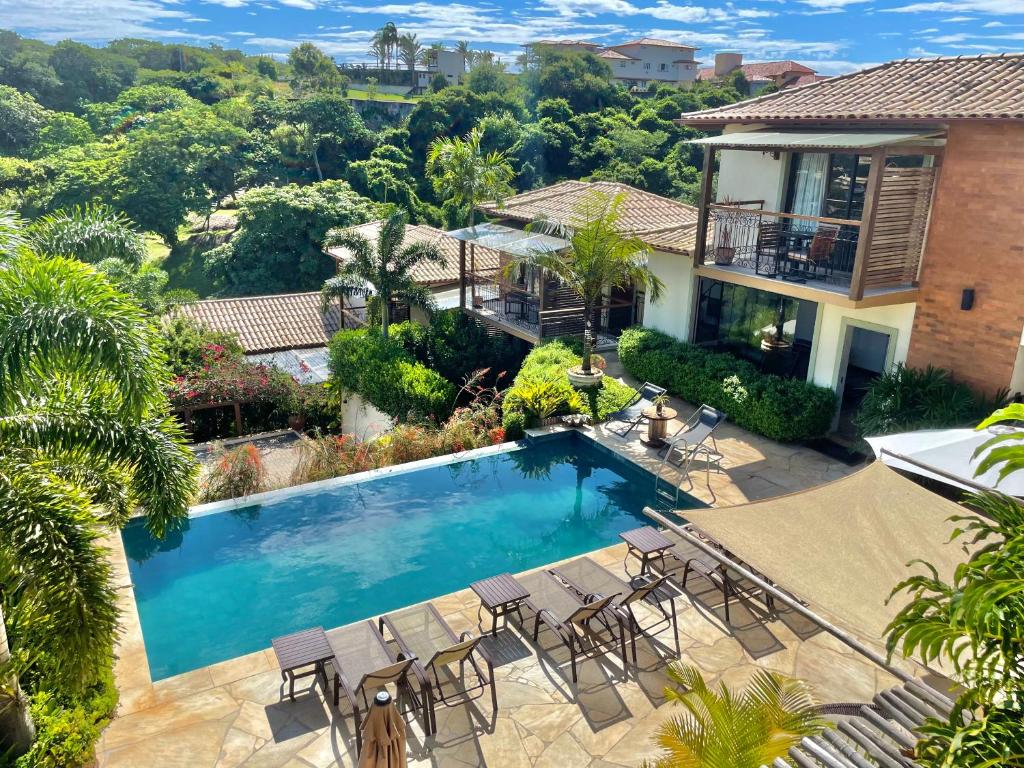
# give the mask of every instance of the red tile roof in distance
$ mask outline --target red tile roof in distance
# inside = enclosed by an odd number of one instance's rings
[[[755,122],[774,123],[799,122],[943,122],[950,120],[1024,119],[1024,53],[898,60],[857,72],[787,89],[768,95],[730,105],[684,114],[676,122],[697,127]]]

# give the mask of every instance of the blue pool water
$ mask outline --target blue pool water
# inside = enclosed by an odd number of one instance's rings
[[[468,587],[470,582],[505,571],[517,572],[616,543],[618,533],[646,522],[641,508],[653,504],[653,476],[584,438],[569,433],[504,452],[355,482],[335,481],[275,495],[258,503],[191,517],[185,530],[156,542],[136,520],[122,532],[153,680],[157,680],[267,647],[273,637],[313,626],[334,627]]]

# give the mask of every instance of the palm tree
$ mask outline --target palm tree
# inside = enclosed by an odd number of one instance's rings
[[[434,42],[427,48],[422,50],[420,54],[420,63],[428,67],[437,62],[439,53],[445,50],[443,43],[439,42]]]
[[[667,674],[674,686],[666,687],[665,692],[668,699],[684,707],[685,713],[670,719],[659,728],[655,739],[664,754],[653,762],[653,768],[754,768],[772,764],[776,758],[785,759],[788,750],[803,738],[818,733],[826,725],[818,714],[812,697],[805,683],[764,670],[756,671],[745,689],[739,692],[731,691],[723,684],[716,690],[709,688],[697,668],[672,663]]]
[[[341,301],[350,296],[376,297],[380,306],[382,335],[387,337],[389,329],[389,309],[393,300],[431,310],[434,304],[432,296],[428,289],[413,278],[412,271],[418,264],[429,263],[445,266],[446,260],[435,243],[419,242],[403,246],[408,218],[405,211],[391,212],[382,225],[375,244],[361,234],[348,230],[334,231],[328,234],[325,245],[345,247],[349,252],[351,257],[342,263],[337,274],[325,282],[321,292],[322,307],[325,312],[333,299]]]
[[[662,281],[647,266],[648,248],[641,240],[621,231],[622,207],[626,198],[622,192],[614,196],[595,193],[583,201],[574,218],[568,222],[537,221],[528,228],[566,239],[569,245],[560,252],[539,251],[512,258],[506,268],[508,275],[523,265],[533,266],[553,275],[579,295],[583,303],[585,323],[582,372],[590,375],[593,339],[592,328],[593,315],[603,301],[606,291],[613,288],[640,287],[645,289],[652,301],[658,301],[664,288]]]
[[[379,29],[373,36],[371,45],[368,51],[369,55],[373,56],[377,64],[378,69],[383,69],[386,56],[386,48],[382,33]]]
[[[477,203],[493,199],[500,201],[511,191],[510,183],[514,177],[514,173],[503,152],[485,153],[481,147],[483,132],[479,127],[474,127],[464,139],[440,137],[434,140],[429,148],[426,166],[427,174],[432,177],[435,190],[440,196],[461,206],[469,205],[468,226],[474,226]]]
[[[457,41],[455,49],[461,56],[463,61],[464,69],[468,69],[472,58],[472,50],[468,41],[463,40]]]
[[[398,42],[400,57],[402,61],[406,66],[410,74],[412,86],[416,86],[415,77],[415,67],[420,57],[423,47],[419,42],[416,34],[405,33],[401,35]]]
[[[386,68],[390,69],[393,58],[399,42],[399,34],[396,25],[392,22],[387,22],[380,29],[381,38],[386,54]]]
[[[0,627],[0,734],[21,749],[32,735],[17,678],[27,672],[55,689],[75,690],[92,680],[108,660],[119,617],[108,562],[99,541],[105,531],[122,527],[137,508],[142,511],[152,532],[159,537],[182,521],[195,491],[198,468],[177,424],[168,413],[164,388],[167,374],[156,331],[141,310],[88,265],[59,256],[47,258],[6,237],[0,239],[0,582],[2,586]]]
[[[109,258],[116,258],[136,268],[140,267],[146,255],[145,240],[127,217],[101,202],[70,209],[62,209],[33,221],[26,231],[36,251],[47,254],[59,254],[85,262],[95,264]]]

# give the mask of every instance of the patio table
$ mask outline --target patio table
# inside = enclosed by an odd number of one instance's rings
[[[664,556],[666,551],[674,546],[673,542],[652,526],[645,526],[620,533],[619,537],[628,545],[626,560],[631,556],[635,557],[641,561],[641,575],[651,572],[650,563],[654,560],[661,560],[663,572],[664,570]]]
[[[294,701],[294,687],[295,679],[315,675],[320,679],[326,692],[329,686],[324,664],[333,658],[334,653],[322,628],[318,627],[275,638],[271,641],[282,675],[282,680],[289,680],[289,698]],[[295,671],[301,669],[312,666],[312,670],[299,674]]]
[[[508,614],[514,612],[519,615],[520,622],[524,621],[521,612],[521,605],[531,595],[509,573],[502,574],[475,582],[470,585],[473,592],[480,598],[481,608],[487,610],[492,618],[491,634],[496,636],[498,616],[506,616],[506,622]],[[478,609],[478,619],[480,615],[480,609]]]
[[[643,410],[642,414],[647,421],[648,434],[646,439],[641,441],[647,446],[660,449],[666,445],[665,438],[667,434],[667,424],[679,414],[675,409],[665,406],[659,411],[656,405]]]

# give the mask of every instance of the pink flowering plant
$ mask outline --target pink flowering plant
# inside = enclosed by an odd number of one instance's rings
[[[245,402],[269,402],[286,406],[294,401],[298,384],[290,375],[265,365],[250,363],[217,344],[206,344],[203,350],[200,364],[173,378],[167,395],[173,407],[180,408],[220,403]]]

